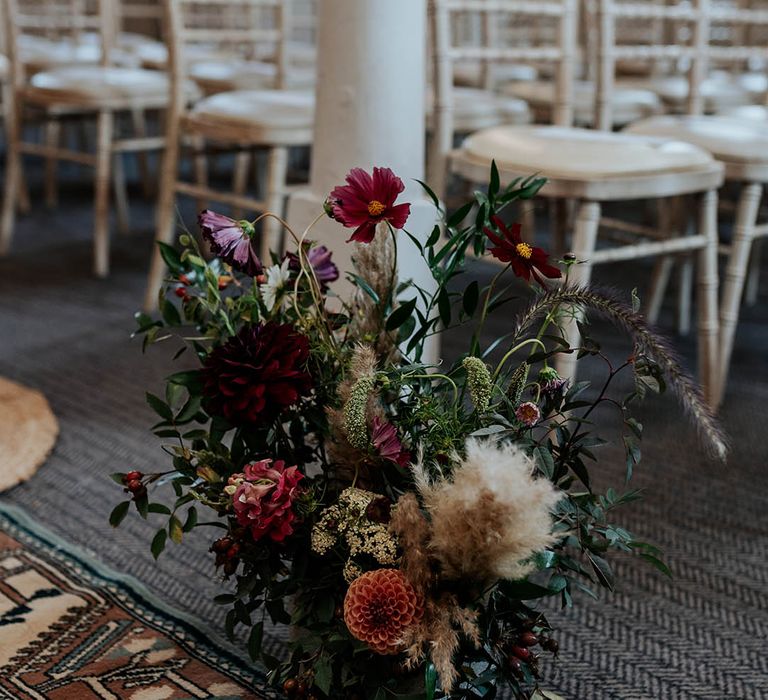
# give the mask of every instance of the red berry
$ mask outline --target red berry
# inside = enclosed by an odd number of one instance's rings
[[[136,480],[140,480],[143,476],[142,472],[135,470],[133,470],[124,475],[123,480],[126,483],[130,481]]]
[[[175,295],[181,298],[186,298],[188,294],[185,288],[183,287],[177,287],[174,291]]]
[[[185,285],[189,285],[192,283],[191,282],[189,278],[186,274],[183,274],[178,277],[179,282],[180,282]]]
[[[531,652],[527,648],[518,646],[512,646],[511,653],[516,657],[523,661],[528,661],[531,657]]]
[[[142,483],[139,479],[134,479],[128,481],[126,485],[129,491],[136,493],[140,491],[144,488]]]
[[[238,565],[238,561],[235,559],[228,559],[223,566],[223,571],[226,576],[231,576],[236,572]]]
[[[556,639],[548,638],[542,644],[543,648],[552,653],[557,655],[559,648],[559,644]]]
[[[237,542],[228,549],[226,553],[228,558],[233,559],[238,557],[240,550],[240,546]]]
[[[528,647],[535,646],[539,641],[537,635],[529,631],[521,634],[519,638],[519,643],[521,646]]]
[[[294,678],[290,678],[285,681],[283,685],[283,689],[288,697],[293,697],[297,691],[298,681]]]
[[[302,680],[298,682],[296,690],[297,690],[297,694],[301,697],[306,695],[308,688],[307,683]]]
[[[218,553],[223,553],[227,552],[233,543],[230,537],[222,537],[214,542],[211,547],[211,550]]]

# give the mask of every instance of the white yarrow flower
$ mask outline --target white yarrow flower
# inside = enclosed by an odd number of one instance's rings
[[[278,303],[279,300],[282,305],[281,298],[284,290],[290,278],[290,274],[288,268],[289,260],[287,257],[280,265],[274,265],[266,270],[267,281],[260,285],[260,291],[266,307],[268,311],[272,311]]]

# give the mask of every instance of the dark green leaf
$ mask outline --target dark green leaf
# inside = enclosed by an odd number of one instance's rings
[[[373,300],[375,304],[380,304],[380,299],[378,295],[364,278],[352,273],[348,273],[350,279]]]
[[[475,202],[471,201],[465,204],[455,211],[447,220],[447,227],[452,228],[460,224],[468,215],[474,206]]]
[[[178,310],[174,304],[168,299],[164,299],[161,306],[161,312],[164,322],[171,326],[176,326],[181,325],[181,318]]]
[[[162,528],[157,531],[151,543],[151,553],[156,561],[165,547],[167,536],[166,530]]]
[[[387,319],[385,326],[386,330],[389,331],[399,328],[412,314],[417,302],[416,298],[404,302],[391,313]]]
[[[171,511],[168,507],[163,504],[159,503],[150,503],[148,506],[148,512],[166,515],[170,515]]]
[[[118,504],[112,511],[109,517],[109,522],[111,526],[115,528],[119,526],[128,513],[130,506],[130,501],[125,501]]]
[[[653,565],[657,569],[669,578],[673,577],[672,573],[668,566],[662,561],[653,555],[649,554],[642,552],[644,553],[640,553],[640,557],[644,559]]]
[[[444,286],[440,291],[437,298],[438,308],[441,321],[444,327],[449,327],[451,320],[451,306],[450,297],[447,289]]]
[[[158,241],[157,244],[160,250],[161,255],[164,261],[170,270],[172,272],[177,274],[183,272],[184,268],[181,261],[180,253],[173,247],[163,242]]]
[[[176,384],[186,387],[190,393],[200,394],[202,387],[202,376],[200,370],[188,370],[175,373],[167,377],[167,381]]]
[[[462,300],[463,308],[466,314],[471,317],[476,311],[479,299],[479,283],[475,280],[470,283],[465,289]]]
[[[189,532],[196,526],[198,518],[196,509],[193,506],[188,509],[186,519],[182,529],[185,532]]]
[[[439,225],[435,225],[427,240],[425,245],[429,247],[433,246],[439,241],[441,234],[441,229]]]
[[[116,483],[122,486],[124,485],[124,479],[125,473],[119,472],[115,473],[110,474],[110,478]]]
[[[329,695],[332,682],[332,669],[329,661],[326,656],[322,656],[314,666],[313,669],[315,674],[314,679],[315,684],[325,695]]]
[[[169,406],[161,399],[155,395],[149,392],[146,392],[146,401],[150,406],[160,417],[169,422],[173,420],[173,415]]]
[[[434,700],[437,682],[437,674],[435,665],[431,662],[426,664],[425,671],[425,690],[426,700]]]
[[[250,658],[255,662],[259,657],[261,650],[263,635],[263,629],[264,625],[263,621],[258,621],[251,629],[248,641],[248,650]]]
[[[498,168],[496,164],[495,160],[492,160],[490,174],[490,180],[489,184],[488,195],[491,200],[495,199],[495,198],[498,193],[500,185],[500,178]]]
[[[435,207],[439,208],[440,204],[439,200],[437,196],[434,192],[426,183],[421,180],[414,178],[422,187],[427,195],[432,201],[434,203]]]

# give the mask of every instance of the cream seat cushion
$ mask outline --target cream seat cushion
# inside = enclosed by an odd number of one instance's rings
[[[196,60],[190,67],[189,77],[196,82],[205,93],[210,93],[239,90],[267,89],[276,87],[277,67],[275,63],[230,59]],[[314,68],[306,67],[289,68],[286,78],[286,87],[291,88],[310,88],[314,86],[316,74]]]
[[[611,94],[614,126],[622,126],[636,120],[660,113],[662,106],[658,96],[652,90],[633,88],[615,88]],[[555,83],[551,81],[525,81],[505,84],[501,89],[504,94],[513,95],[526,101],[537,111],[545,111],[550,118],[556,91]],[[575,81],[574,86],[573,102],[575,123],[582,125],[591,125],[594,121],[595,85],[587,81]]]
[[[704,108],[706,112],[718,112],[726,108],[748,104],[752,101],[749,90],[736,79],[730,79],[723,73],[717,73],[701,82],[701,91],[704,101]],[[689,86],[687,78],[683,76],[668,76],[666,77],[622,80],[617,83],[622,87],[631,87],[650,90],[656,93],[665,104],[677,111],[683,110],[688,96]]]
[[[745,105],[724,110],[720,113],[722,116],[759,121],[768,122],[768,106],[762,105]]]
[[[765,124],[759,122],[722,116],[663,116],[641,121],[627,128],[628,133],[684,140],[710,152],[719,160],[743,163],[768,163],[768,130]]]
[[[489,79],[490,84],[495,86],[514,81],[535,81],[539,76],[537,69],[533,66],[508,63],[489,65],[490,74]],[[453,74],[455,86],[475,87],[480,84],[482,77],[482,64],[478,61],[464,61],[454,64]]]
[[[185,118],[187,128],[210,133],[220,130],[228,129],[248,133],[255,130],[261,132],[273,130],[282,134],[289,132],[307,132],[307,139],[299,138],[300,142],[311,138],[311,133],[314,121],[314,94],[310,92],[275,90],[251,90],[219,93],[205,98],[198,102]]]
[[[461,152],[471,159],[489,162],[494,158],[501,169],[517,172],[537,172],[549,178],[594,180],[626,176],[636,176],[685,171],[709,166],[714,161],[706,151],[684,142],[575,128],[530,125],[517,127],[496,127],[473,134],[462,143]]]
[[[453,100],[453,121],[454,130],[459,133],[471,132],[500,124],[528,124],[531,120],[531,114],[526,102],[516,98],[502,96],[486,90],[471,88],[455,87],[452,92]],[[433,129],[433,118],[432,113],[434,102],[430,88],[427,97],[427,128]]]
[[[169,97],[169,79],[164,73],[136,68],[106,67],[95,65],[84,65],[66,67],[37,73],[31,78],[29,87],[25,91],[25,95],[31,99],[39,98],[47,102],[51,102],[99,104],[105,101],[112,103],[122,101],[145,100],[161,101]]]

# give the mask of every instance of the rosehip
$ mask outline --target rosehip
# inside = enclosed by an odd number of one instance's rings
[[[308,688],[307,684],[304,680],[300,680],[297,685],[297,694],[302,697],[306,695]]]
[[[143,476],[142,472],[136,470],[132,470],[123,476],[123,481],[126,483],[130,481],[136,480],[140,480]]]
[[[189,285],[192,283],[191,282],[189,278],[186,274],[183,274],[178,277],[178,281],[185,285]]]
[[[144,487],[141,481],[137,479],[133,479],[128,481],[126,485],[129,491],[133,493],[140,491]]]
[[[513,646],[511,649],[511,653],[516,657],[523,661],[528,661],[531,657],[531,652],[527,648],[518,646]]]
[[[519,638],[519,642],[521,646],[528,647],[534,646],[539,643],[539,639],[535,633],[529,631],[521,634]]]
[[[236,572],[238,565],[238,561],[235,559],[228,559],[223,566],[223,571],[226,576],[231,576]]]
[[[223,537],[213,542],[211,547],[211,551],[219,553],[225,552],[231,547],[233,543],[230,537]]]
[[[508,658],[508,662],[511,670],[514,675],[519,678],[522,677],[522,663],[520,659],[514,656],[510,655]]]
[[[284,692],[290,697],[294,696],[296,692],[298,684],[297,680],[294,678],[289,678],[284,682],[283,687]]]
[[[543,648],[548,651],[554,654],[557,654],[559,649],[559,644],[556,639],[548,638],[542,644]]]
[[[226,553],[227,557],[231,559],[238,557],[240,550],[240,545],[237,543],[233,543],[229,548]]]
[[[183,299],[187,298],[188,294],[185,288],[183,287],[179,287],[174,290],[174,294],[178,297],[182,298]]]

